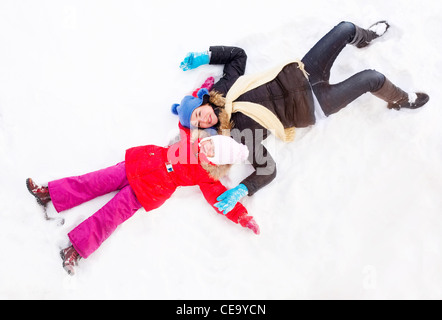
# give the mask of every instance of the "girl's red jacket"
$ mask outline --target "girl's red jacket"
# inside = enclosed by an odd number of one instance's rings
[[[198,155],[197,142],[192,144],[190,141],[190,130],[180,125],[180,132],[181,140],[167,148],[151,145],[136,147],[127,150],[125,158],[127,177],[129,182],[142,206],[148,211],[158,208],[168,199],[169,199],[177,188],[183,186],[193,186],[198,185],[208,203],[219,213],[218,209],[213,205],[217,203],[217,198],[227,190],[219,181],[214,180],[200,164]],[[247,210],[241,203],[237,203],[235,207],[225,216],[230,220],[245,226],[252,217],[247,215]]]

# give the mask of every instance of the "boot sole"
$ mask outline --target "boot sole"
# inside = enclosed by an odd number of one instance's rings
[[[402,106],[402,107],[396,104],[394,104],[387,106],[391,109],[398,110],[398,111],[402,109],[408,109],[413,110],[421,108],[429,102],[430,98],[427,94],[421,93],[416,93],[419,94],[424,95],[426,96],[422,96],[421,100],[415,100],[417,101],[413,104],[408,106]]]
[[[367,30],[369,30],[373,27],[377,25],[382,23],[386,25],[386,29],[383,33],[379,35],[380,34],[376,34],[378,35],[378,38],[384,36],[387,32],[391,26],[386,20],[383,20],[379,21],[371,25]]]

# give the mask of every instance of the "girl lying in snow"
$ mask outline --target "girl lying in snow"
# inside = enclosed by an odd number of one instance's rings
[[[174,192],[180,186],[199,186],[208,203],[219,210],[217,202],[223,200],[220,196],[227,190],[219,181],[220,177],[226,174],[230,164],[243,162],[249,155],[248,148],[228,137],[214,136],[190,142],[190,131],[180,125],[180,141],[166,148],[152,145],[136,147],[126,151],[125,161],[111,167],[80,176],[66,178],[50,182],[47,187],[38,185],[30,178],[26,181],[28,189],[40,205],[45,207],[51,200],[57,212],[62,212],[102,195],[119,190],[115,197],[96,213],[76,227],[68,235],[72,245],[60,252],[65,270],[70,274],[74,275],[74,268],[81,258],[86,258],[97,249],[112,233],[120,225],[142,207],[147,211],[160,207]],[[256,234],[260,234],[259,227],[252,217],[248,215],[244,206],[238,202],[229,213],[224,212],[225,216],[232,221],[252,230]]]

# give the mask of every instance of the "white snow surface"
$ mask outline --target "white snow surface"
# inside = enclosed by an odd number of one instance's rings
[[[223,0],[212,7],[209,1],[69,0],[1,0],[0,8],[0,299],[442,299],[442,293],[442,170],[441,41],[442,33],[441,4],[432,0],[356,1],[352,0],[264,1]],[[185,73],[178,68],[188,51],[206,51],[210,45],[234,45],[244,48],[248,55],[247,74],[263,71],[286,60],[301,58],[327,31],[344,19],[366,28],[380,20],[387,20],[392,26],[385,35],[366,48],[347,47],[340,55],[332,69],[332,82],[339,82],[364,69],[377,69],[406,91],[422,90],[430,95],[431,101],[420,110],[388,110],[384,102],[367,93],[344,110],[307,129],[300,129],[294,142],[266,141],[277,163],[278,175],[274,182],[243,202],[261,227],[261,235],[257,236],[214,212],[196,187],[182,188],[162,207],[150,213],[141,210],[125,223],[89,258],[81,261],[75,277],[68,276],[61,266],[59,250],[68,244],[67,233],[111,199],[112,194],[99,198],[62,214],[65,224],[45,220],[42,211],[25,187],[25,178],[30,177],[41,183],[68,176],[78,175],[113,165],[123,160],[126,148],[149,144],[166,145],[177,133],[177,118],[169,109],[210,76],[221,77],[222,67],[206,66]],[[249,168],[237,167],[225,182],[230,188],[240,181]],[[53,207],[49,207],[48,215],[58,217]]]

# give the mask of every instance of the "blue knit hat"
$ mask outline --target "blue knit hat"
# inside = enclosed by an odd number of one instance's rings
[[[190,124],[191,116],[194,110],[202,105],[204,101],[204,96],[209,96],[209,92],[206,88],[202,88],[197,92],[197,97],[191,96],[185,96],[181,102],[181,104],[174,104],[172,107],[172,113],[179,116],[180,123],[185,127],[190,128]]]

